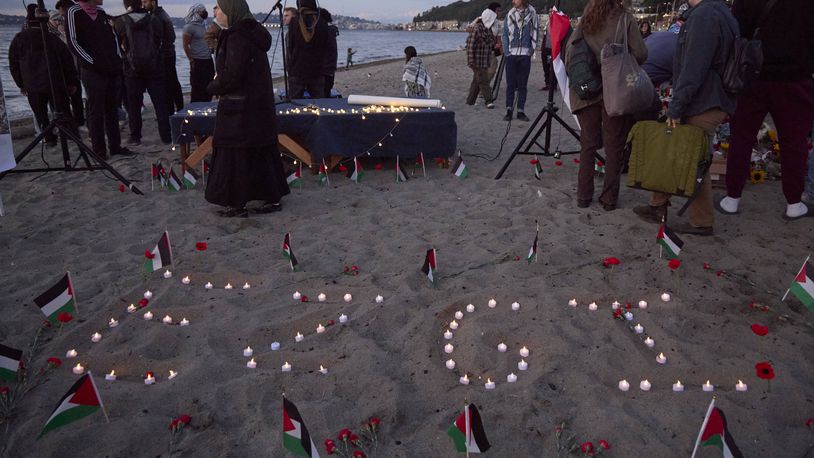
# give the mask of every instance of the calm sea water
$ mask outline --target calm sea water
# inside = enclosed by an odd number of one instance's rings
[[[410,45],[415,46],[420,54],[426,54],[459,49],[465,45],[466,34],[462,32],[418,32],[396,31],[361,31],[341,30],[338,38],[339,66],[344,68],[347,48],[352,48],[358,52],[354,56],[354,64],[403,57],[403,49]],[[26,99],[21,96],[10,75],[8,63],[8,48],[12,39],[19,30],[17,26],[0,26],[0,75],[6,98],[7,108],[11,119],[29,116],[31,112]],[[188,63],[181,48],[181,29],[176,29],[176,49],[179,80],[185,92],[189,91],[189,72]],[[279,29],[269,29],[273,38],[272,48],[269,52],[269,58],[272,65],[273,76],[282,76],[282,50],[277,45],[279,38]]]

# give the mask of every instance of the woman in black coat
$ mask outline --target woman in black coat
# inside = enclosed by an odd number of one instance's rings
[[[286,182],[277,145],[277,132],[272,83],[267,53],[271,45],[271,35],[251,15],[245,0],[218,0],[216,19],[223,29],[219,36],[216,63],[216,78],[206,87],[209,93],[219,97],[216,121],[213,137],[213,161],[205,195],[207,201],[227,208],[219,214],[228,217],[248,217],[246,204],[254,199],[266,202],[254,212],[265,213],[281,210],[280,198],[290,192]]]

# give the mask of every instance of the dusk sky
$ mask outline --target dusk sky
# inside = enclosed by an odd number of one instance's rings
[[[319,5],[336,14],[348,16],[354,16],[389,23],[401,23],[410,21],[417,14],[437,5],[445,5],[455,0],[321,0]],[[183,16],[189,6],[196,2],[188,0],[158,0],[160,4],[173,16]],[[0,0],[0,12],[8,14],[24,15],[22,0]],[[270,0],[247,0],[253,12],[267,12],[274,2]],[[110,14],[116,14],[123,11],[121,0],[104,0],[104,7]],[[56,0],[45,0],[46,7],[52,8]],[[288,0],[286,6],[296,6],[296,0]],[[201,1],[208,6],[214,5],[215,0]]]

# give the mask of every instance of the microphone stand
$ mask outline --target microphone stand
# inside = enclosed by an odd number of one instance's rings
[[[283,60],[283,71],[285,95],[284,101],[286,102],[290,101],[289,90],[288,71],[287,64],[286,43],[283,19],[284,12],[282,0],[278,0],[271,9],[272,13],[275,9],[279,9],[279,22],[281,30],[282,58]]]

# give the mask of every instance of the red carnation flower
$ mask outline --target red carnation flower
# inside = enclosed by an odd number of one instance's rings
[[[555,165],[558,166],[562,166],[563,164],[563,162],[559,160],[557,160],[556,162],[555,160]]]
[[[331,441],[329,444],[327,440],[325,444],[327,454],[331,455],[335,453],[336,451],[336,445]]]
[[[585,442],[581,444],[581,448],[582,452],[587,454],[593,452],[594,448],[592,442]]]
[[[710,270],[712,268],[710,264],[711,263],[704,262],[703,264],[703,268],[706,270]]]
[[[382,170],[383,168],[383,164],[379,163],[374,166],[375,170]]]
[[[773,368],[770,362],[760,362],[755,365],[757,377],[766,380],[771,380],[775,378],[775,373]]]
[[[346,441],[350,435],[351,433],[349,429],[345,428],[339,432],[338,439],[338,440],[342,441]]]
[[[145,257],[148,259],[153,259],[155,258],[155,254],[154,254],[148,250],[145,250]]]
[[[324,442],[325,446],[327,447],[331,446],[335,446],[335,444],[333,440],[331,439],[326,439]]]
[[[810,428],[814,428],[814,416],[813,418],[809,418],[806,422],[806,426]]]
[[[360,437],[357,435],[353,433],[351,433],[349,437],[350,442],[351,442],[354,444],[358,444],[359,440],[360,442]]]
[[[675,258],[673,259],[671,259],[668,263],[668,267],[674,271],[680,267],[681,263],[681,261],[679,259]]]
[[[597,165],[599,167],[604,167],[604,165],[605,165],[603,161],[597,160],[596,166]]]
[[[443,165],[445,161],[446,160],[442,157],[437,157],[439,158],[435,158],[435,160],[436,164],[441,165]]]
[[[539,163],[539,160],[537,159],[533,159],[529,161],[530,164],[535,165]]]
[[[189,424],[191,421],[191,417],[187,414],[183,414],[178,418],[179,422],[180,422],[184,424]]]
[[[207,247],[207,243],[205,242],[197,242],[195,245],[196,250],[199,251],[206,251]]]
[[[340,164],[339,167],[339,171],[342,172],[347,172],[348,170],[348,169],[344,164]]]
[[[599,446],[604,449],[608,451],[611,447],[609,443],[605,440],[603,439],[599,441]]]
[[[768,326],[766,326],[758,324],[753,324],[752,326],[751,324],[751,329],[756,335],[760,336],[764,336],[768,334]]]
[[[628,310],[632,309],[632,304],[629,302],[628,301],[625,305],[625,308]]]
[[[69,322],[72,321],[73,317],[70,313],[66,312],[62,312],[58,314],[57,319],[59,322],[64,324]]]
[[[46,320],[43,320],[42,326],[48,328],[49,328],[53,325],[51,325],[50,321]]]
[[[616,265],[620,265],[620,261],[618,258],[614,257],[607,257],[609,258],[605,258],[602,262],[604,267],[608,267]]]
[[[301,298],[301,302],[309,302],[309,299],[307,295],[302,295]]]
[[[173,419],[170,424],[168,429],[171,431],[175,431],[177,428],[179,422],[178,419]]]
[[[370,419],[370,423],[373,425],[379,425],[380,423],[380,419],[377,417],[371,417]]]
[[[720,277],[726,274],[726,271],[722,269],[723,270],[719,270],[716,272],[716,276]]]
[[[515,261],[520,261],[521,257],[519,256],[515,256]]]
[[[119,184],[118,188],[119,192],[124,193],[126,190],[126,188],[124,184]]]
[[[147,306],[149,302],[149,300],[145,298],[142,298],[138,303],[141,309]]]
[[[365,458],[366,456],[363,451],[356,450],[355,452],[354,450],[353,457],[356,458]]]
[[[613,317],[616,319],[621,319],[622,315],[622,311],[621,309],[617,309],[613,311]]]
[[[7,395],[9,392],[10,391],[8,386],[2,386],[4,387],[0,387],[0,395]]]
[[[573,158],[573,162],[576,164],[579,164],[580,163],[580,159],[576,158],[574,160]]]
[[[49,357],[47,360],[47,362],[50,366],[57,367],[61,365],[63,363],[62,362],[59,358],[53,357]]]
[[[335,324],[335,321],[332,319],[330,319],[329,321],[328,319],[327,326],[331,326]]]

